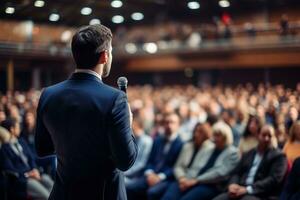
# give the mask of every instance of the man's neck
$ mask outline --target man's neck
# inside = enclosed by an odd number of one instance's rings
[[[93,75],[97,77],[101,80],[102,80],[102,78],[101,73],[99,73],[94,69],[77,69],[76,68],[75,73],[81,73],[79,72],[84,73],[88,73]]]
[[[166,137],[168,141],[172,141],[176,139],[177,135],[178,135],[176,131],[175,133],[171,133],[170,135],[166,135]]]

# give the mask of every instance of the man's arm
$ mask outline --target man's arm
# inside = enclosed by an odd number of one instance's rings
[[[129,176],[139,172],[143,170],[147,162],[150,155],[151,147],[152,149],[152,144],[153,142],[151,138],[150,137],[148,138],[144,138],[142,142],[143,143],[141,147],[139,147],[138,157],[137,158],[136,162],[133,166],[133,167],[129,169],[129,170],[125,172],[125,175]]]
[[[54,146],[50,135],[43,121],[42,115],[43,109],[43,99],[45,95],[46,90],[44,90],[41,95],[38,106],[37,111],[36,125],[35,136],[35,146],[37,154],[37,155],[41,157],[50,155],[54,154]]]
[[[120,92],[115,101],[114,104],[111,115],[112,115],[111,119],[112,121],[111,126],[112,124],[112,131],[109,135],[109,142],[113,160],[116,165],[120,170],[125,171],[129,169],[134,163],[137,157],[138,149],[135,139],[132,133],[132,129],[130,119],[131,112],[128,104],[126,94],[122,92]]]

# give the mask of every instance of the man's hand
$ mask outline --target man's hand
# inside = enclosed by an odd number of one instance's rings
[[[238,192],[237,191],[237,196],[240,197],[246,194],[247,194],[247,190],[246,187],[240,186]]]
[[[26,173],[26,177],[27,176],[30,178],[37,179],[35,180],[40,180],[41,178],[39,171],[36,169],[32,169],[32,170]]]
[[[154,173],[150,173],[152,174],[148,174],[147,177],[147,182],[150,187],[155,185],[161,181],[158,175]]]
[[[185,179],[179,180],[179,187],[181,191],[184,191],[196,185],[197,183],[198,185],[198,181],[195,179],[187,179],[183,178]]]
[[[241,186],[237,184],[232,184],[230,185],[229,185],[228,189],[228,193],[230,198],[238,198],[246,194],[247,192],[246,187]]]

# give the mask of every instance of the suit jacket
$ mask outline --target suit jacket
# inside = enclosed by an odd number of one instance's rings
[[[27,160],[27,164],[24,163],[24,162],[19,155],[17,151],[13,149],[10,143],[6,143],[2,145],[0,152],[0,166],[1,170],[12,172],[16,174],[16,179],[15,181],[9,184],[13,185],[14,191],[15,194],[16,192],[16,196],[25,197],[26,197],[26,182],[27,178],[25,177],[25,173],[30,171],[35,168],[37,168],[34,156],[26,142],[22,139],[18,139],[18,141],[22,149],[24,155],[26,156]]]
[[[256,174],[254,178],[254,182],[252,186],[253,190],[253,195],[263,198],[279,196],[278,195],[280,192],[282,187],[282,183],[287,170],[287,160],[285,155],[278,149],[271,148],[265,152],[263,156],[262,160],[257,170]],[[246,180],[256,154],[256,148],[251,150],[243,155],[241,160],[236,168],[233,173],[230,183],[234,183],[246,186]]]
[[[300,161],[300,157],[294,161],[290,174],[289,173],[288,178],[281,196],[280,200],[299,200],[300,198]]]
[[[129,118],[129,112],[126,94],[121,91],[105,85],[99,78],[91,74],[85,73],[74,73],[68,80],[44,89],[41,95],[37,111],[37,116],[35,142],[37,154],[40,156],[46,156],[56,153],[58,162],[57,173],[53,189],[49,198],[51,200],[77,200],[81,199],[98,200],[102,199],[115,200],[115,199],[122,200],[127,199],[126,195],[122,171],[129,169],[133,164],[137,155],[137,148],[130,125]]]
[[[160,154],[162,153],[161,149],[164,148],[164,144],[165,137],[160,135],[155,138],[150,155],[149,159],[146,166],[145,170],[152,170],[156,173],[162,173],[166,175],[166,180],[174,179],[174,177],[173,168],[177,159],[183,144],[183,143],[179,136],[177,136],[175,140],[172,141],[169,149],[167,153],[164,155]]]
[[[226,147],[225,147],[216,160],[213,166],[204,173],[196,177],[197,180],[201,183],[211,184],[215,184],[218,183],[218,188],[221,189],[226,179],[228,182],[228,178],[230,174],[238,164],[240,158],[239,157],[238,149],[231,145],[230,145]],[[211,156],[215,149],[216,148],[212,148],[206,155],[203,161],[204,162],[199,163],[200,167],[198,168],[202,169],[205,165]]]
[[[189,168],[188,166],[190,163],[194,152],[195,146],[193,141],[191,142],[186,143],[183,147],[176,162],[174,169],[174,174],[177,180],[178,179],[182,177],[192,178],[196,178],[197,175],[199,171],[206,163],[209,157],[208,154],[210,155],[213,149],[214,149],[214,145],[210,140],[206,140],[197,151],[197,152],[193,161]]]

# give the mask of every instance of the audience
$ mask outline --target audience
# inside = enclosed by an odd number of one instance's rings
[[[217,195],[220,191],[221,184],[235,167],[239,160],[238,152],[236,148],[232,146],[233,141],[232,134],[230,127],[223,122],[218,122],[213,127],[213,136],[214,146],[210,144],[208,134],[209,133],[195,133],[195,142],[190,144],[188,143],[182,151],[176,165],[174,170],[177,180],[172,183],[162,198],[162,200],[195,200],[199,199],[204,200],[210,200]],[[199,150],[199,143],[203,145]],[[184,170],[184,163],[189,163],[186,165]],[[198,147],[193,151],[191,149]],[[197,156],[193,152],[197,152]]]
[[[178,134],[179,124],[180,126],[180,120],[178,115],[174,113],[170,113],[166,115],[164,120],[165,126],[164,134],[160,135],[155,138],[148,162],[145,168],[144,175],[135,179],[129,184],[127,184],[127,193],[129,199],[142,199],[144,194],[147,194],[148,199],[159,199],[165,190],[168,185],[170,181],[174,180],[173,167],[176,161],[182,146],[182,142]]]
[[[292,126],[290,129],[290,132],[289,139],[284,146],[283,151],[285,153],[290,164],[292,164],[295,159],[299,157],[300,157],[300,121],[296,121]]]
[[[238,198],[263,199],[278,197],[282,188],[278,186],[282,183],[281,173],[287,165],[282,164],[283,168],[275,167],[282,159],[281,149],[286,156],[290,167],[293,167],[282,195],[282,199],[297,199],[297,185],[299,177],[295,170],[299,167],[295,160],[299,155],[299,137],[300,83],[296,89],[285,88],[281,85],[266,85],[260,84],[256,88],[252,84],[240,85],[233,87],[219,85],[213,86],[203,84],[200,88],[192,85],[181,86],[177,85],[173,86],[153,87],[148,85],[142,86],[131,86],[128,90],[128,99],[134,114],[133,127],[139,147],[139,157],[133,167],[124,173],[129,199],[191,199],[196,195],[204,199],[209,199],[223,192],[229,187]],[[0,123],[13,119],[21,128],[21,139],[18,140],[23,149],[29,149],[40,172],[50,174],[49,170],[42,169],[43,164],[34,155],[34,142],[35,114],[40,91],[31,90],[27,92],[9,92],[0,95]],[[215,127],[222,122],[222,132],[230,132],[234,142],[234,146],[239,147],[242,158],[238,166],[242,165],[246,167],[237,167],[233,173],[234,177],[229,181],[240,187],[226,185],[228,172],[222,170],[223,174],[213,173],[214,177],[204,175],[216,170],[224,150],[219,156],[217,150],[212,157],[219,136],[214,132],[214,137],[209,137],[212,131],[211,127]],[[2,163],[11,159],[11,133],[0,127],[1,156],[0,165],[1,172],[8,167]],[[273,147],[268,148],[262,157],[260,152],[262,148],[260,136],[263,130],[270,133]],[[19,184],[8,185],[12,190],[26,193],[25,182],[30,178],[19,176],[18,180]],[[229,163],[229,159],[221,163],[228,169],[234,165],[234,161]],[[258,161],[262,160],[260,169],[255,169],[254,157]],[[253,178],[253,174],[256,174],[254,180],[246,182],[248,176]],[[239,196],[246,187],[247,194]],[[271,182],[273,188],[271,192],[268,186]],[[269,163],[271,158],[274,158],[274,163]],[[213,190],[214,195],[208,197],[203,195],[211,195]],[[44,186],[41,181],[37,181],[40,185]],[[278,148],[275,148],[277,138]],[[19,159],[20,167],[23,161]],[[0,175],[0,185],[3,180]],[[240,168],[240,175],[236,172]],[[230,145],[230,150],[235,148]]]
[[[243,155],[241,160],[236,168],[233,173],[229,184],[227,193],[224,193],[213,199],[216,200],[226,200],[230,199],[247,200],[265,200],[275,198],[279,195],[285,175],[287,171],[287,162],[286,157],[277,147],[277,141],[275,136],[275,132],[273,127],[269,125],[264,125],[261,130],[258,136],[258,146]]]
[[[10,138],[8,142],[2,145],[0,153],[0,158],[3,170],[5,170],[16,173],[17,175],[16,193],[20,193],[19,196],[25,195],[23,197],[29,196],[35,199],[47,200],[50,194],[53,184],[53,182],[49,176],[45,174],[41,175],[37,168],[34,157],[29,147],[24,140],[19,138],[20,133],[20,129],[19,124],[15,119],[7,119],[1,123],[1,126],[8,130],[10,134]]]

